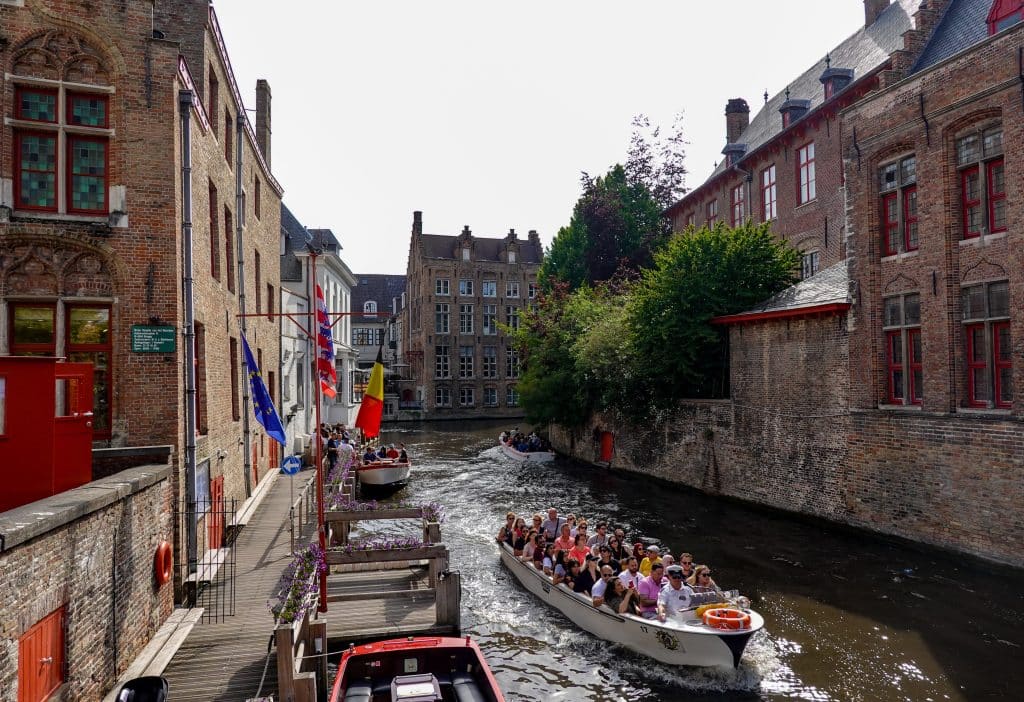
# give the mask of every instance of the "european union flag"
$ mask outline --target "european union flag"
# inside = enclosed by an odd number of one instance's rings
[[[266,388],[258,367],[254,359],[247,341],[243,335],[243,346],[251,389],[251,395],[256,421],[263,426],[269,436],[284,446],[286,442],[285,431],[279,416]]]

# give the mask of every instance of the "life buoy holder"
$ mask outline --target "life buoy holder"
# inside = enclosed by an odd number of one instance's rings
[[[166,541],[162,541],[156,549],[154,560],[154,571],[157,584],[161,586],[170,581],[172,576],[173,560],[172,550],[170,544]]]
[[[740,630],[749,629],[751,625],[751,620],[750,615],[745,612],[736,609],[728,608],[719,608],[717,609],[709,609],[703,613],[703,621],[705,625],[713,628],[725,630]]]

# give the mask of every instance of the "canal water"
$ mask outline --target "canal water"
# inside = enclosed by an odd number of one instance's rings
[[[411,484],[391,499],[443,503],[447,514],[441,536],[452,552],[452,568],[462,574],[464,631],[479,642],[509,700],[914,700],[1022,699],[1024,688],[1024,574],[977,561],[743,506],[644,478],[561,461],[546,465],[523,465],[502,455],[494,445],[501,424],[468,422],[384,431],[384,441],[405,443],[414,462]],[[717,584],[748,596],[767,624],[752,640],[737,671],[669,667],[593,638],[522,588],[501,565],[493,538],[509,509],[528,516],[549,506],[624,528],[630,541],[654,541],[676,553],[692,551],[698,563],[710,563]]]

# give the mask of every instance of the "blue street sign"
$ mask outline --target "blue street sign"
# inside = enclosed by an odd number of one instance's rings
[[[281,472],[288,475],[293,475],[300,471],[302,465],[301,458],[298,456],[293,455],[287,457],[282,461],[281,468]]]

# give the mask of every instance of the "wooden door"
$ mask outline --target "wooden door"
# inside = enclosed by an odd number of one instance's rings
[[[64,660],[64,608],[62,607],[45,617],[30,628],[19,640],[18,677],[18,702],[41,702],[49,698],[63,682]]]
[[[251,459],[253,482],[253,488],[259,483],[258,471],[258,446],[256,442],[252,442],[252,454]]]
[[[213,550],[221,548],[224,530],[224,499],[223,490],[224,480],[223,476],[219,476],[210,481],[210,510],[207,520],[208,537],[207,542],[208,548]]]

